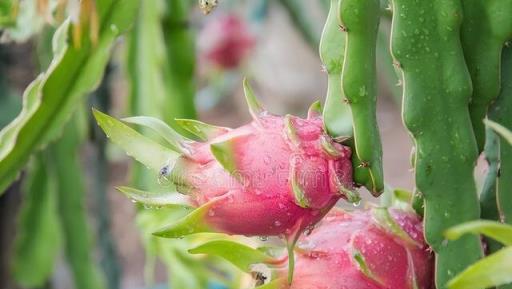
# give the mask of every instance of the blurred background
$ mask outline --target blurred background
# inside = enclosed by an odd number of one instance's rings
[[[179,217],[182,212],[159,210],[140,207],[115,190],[115,186],[132,184],[136,187],[158,188],[157,180],[115,147],[109,144],[92,119],[91,106],[117,117],[136,115],[152,115],[171,123],[177,117],[196,118],[211,124],[234,127],[248,122],[250,118],[242,92],[242,78],[248,76],[262,103],[273,113],[305,116],[308,106],[316,100],[324,101],[328,79],[318,55],[318,45],[330,0],[254,0],[248,1],[220,0],[219,7],[207,15],[203,15],[196,1],[172,0],[146,0],[140,2],[131,28],[116,40],[99,86],[78,104],[72,116],[66,123],[60,137],[32,156],[25,170],[0,198],[0,288],[180,288],[243,288],[244,278],[233,267],[216,259],[187,255],[186,250],[194,240],[164,240],[151,237],[150,232],[166,220]],[[101,17],[96,17],[96,1],[23,0],[2,2],[0,21],[2,27],[0,49],[0,127],[7,126],[22,109],[22,94],[29,84],[52,64],[52,37],[68,16],[76,23],[86,22],[89,27],[102,26]],[[401,122],[400,111],[400,87],[387,50],[390,26],[383,3],[383,18],[379,35],[378,65],[379,77],[378,117],[383,144],[385,177],[389,186],[413,190],[413,177],[409,163],[411,141]],[[90,27],[89,34],[94,46],[95,31]],[[74,29],[70,38],[83,33]],[[371,198],[365,193],[366,203]]]

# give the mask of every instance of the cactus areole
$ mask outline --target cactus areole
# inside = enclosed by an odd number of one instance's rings
[[[287,237],[293,236],[319,221],[340,198],[358,202],[358,196],[352,190],[351,150],[330,138],[324,131],[319,104],[315,103],[310,109],[307,119],[287,115],[283,117],[270,114],[259,105],[246,82],[245,90],[251,113],[254,119],[251,123],[235,129],[207,126],[196,121],[178,120],[182,127],[197,135],[203,141],[199,142],[183,142],[183,154],[171,165],[162,171],[175,185],[179,192],[190,196],[194,206],[198,207],[195,221],[202,223],[201,230],[216,231],[234,234],[269,236],[281,235]],[[166,236],[172,229],[168,228],[156,234]]]

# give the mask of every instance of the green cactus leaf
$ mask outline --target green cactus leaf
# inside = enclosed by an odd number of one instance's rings
[[[252,115],[253,119],[257,120],[261,114],[265,112],[265,110],[259,102],[254,93],[251,87],[247,78],[244,78],[243,83],[243,87],[245,96],[249,110],[250,114]]]
[[[135,159],[158,173],[162,167],[164,167],[169,160],[177,158],[178,154],[170,149],[166,148],[146,137],[124,124],[120,121],[97,110],[93,109],[93,113],[99,125],[110,139],[124,150],[125,150],[127,154],[135,158]]]
[[[505,127],[500,124],[488,119],[484,119],[484,124],[491,128],[504,139],[511,145],[512,145],[512,132]]]
[[[307,118],[310,119],[314,118],[319,117],[322,115],[322,109],[321,102],[319,101],[314,101],[310,106],[308,110],[308,113]]]
[[[46,153],[52,156],[52,161],[47,163],[51,168],[56,176],[58,203],[58,209],[60,224],[62,229],[64,245],[64,250],[75,284],[74,288],[79,289],[87,289],[91,288],[100,289],[107,289],[104,272],[100,271],[98,266],[94,258],[94,248],[90,242],[92,236],[91,231],[88,225],[88,217],[85,199],[86,193],[85,182],[80,163],[78,152],[81,144],[80,121],[75,115],[69,124],[65,127],[64,132],[61,138],[51,146],[46,149]]]
[[[123,186],[115,188],[124,194],[130,199],[135,202],[143,205],[148,208],[175,207],[191,208],[192,206],[189,199],[185,196],[181,194],[172,192],[160,193],[155,193],[144,191],[128,187]]]
[[[189,250],[189,253],[194,254],[206,254],[218,256],[228,261],[241,270],[248,273],[252,272],[251,265],[260,263],[269,264],[276,264],[278,261],[265,254],[261,251],[240,243],[228,240],[212,240],[197,247]]]
[[[324,124],[326,132],[333,137],[344,136],[353,136],[352,117],[349,105],[342,89],[341,76],[343,65],[345,49],[345,34],[340,30],[338,18],[338,8],[340,1],[336,0],[331,0],[329,11],[323,30],[319,47],[319,54],[328,76],[327,80],[328,84],[323,114]]]
[[[482,234],[486,236],[496,240],[508,246],[512,246],[512,225],[505,224],[493,221],[479,220],[477,221],[470,222],[453,227],[447,230],[445,233],[446,238],[452,240],[459,239],[462,235],[470,233],[473,234]]]
[[[196,209],[187,215],[176,222],[172,224],[165,226],[159,230],[152,234],[159,237],[170,238],[181,238],[187,235],[198,233],[216,232],[206,221],[205,218],[216,201],[214,200]]]
[[[27,288],[32,288],[41,287],[50,278],[61,243],[61,234],[62,234],[57,212],[56,188],[55,179],[51,173],[44,164],[49,161],[42,154],[38,154],[34,159],[26,182],[24,198],[20,212],[19,219],[12,257],[12,275],[15,281],[20,285]],[[37,245],[34,244],[34,240],[37,240]]]
[[[26,90],[33,90],[35,85],[39,86],[35,98],[38,103],[27,104],[31,100],[27,98],[23,99],[30,111],[23,110],[13,124],[8,126],[9,136],[0,136],[1,149],[0,156],[0,196],[17,177],[21,169],[25,166],[33,152],[42,149],[51,141],[59,137],[64,125],[85,97],[96,88],[102,77],[113,47],[120,33],[124,33],[132,24],[139,1],[104,0],[106,1],[98,1],[97,10],[99,26],[96,44],[92,43],[88,33],[84,33],[76,39],[80,42],[80,49],[70,44],[71,40],[69,37],[74,26],[70,21],[64,21],[54,34],[53,43],[54,58],[47,70],[42,73]]]
[[[228,128],[211,125],[197,120],[187,119],[176,119],[177,124],[181,126],[184,129],[188,131],[199,138],[199,139],[203,141],[207,141],[211,139],[219,136],[231,130]]]
[[[454,278],[449,281],[447,285],[449,289],[479,289],[497,286],[512,282],[512,266],[510,266],[510,260],[512,260],[512,246],[503,249],[471,265],[465,270]]]
[[[164,139],[165,139],[170,146],[171,149],[182,154],[186,154],[188,151],[187,146],[185,142],[185,137],[179,134],[162,120],[153,117],[143,116],[137,116],[120,119],[124,122],[139,125],[151,129]]]
[[[380,195],[384,188],[384,182],[382,162],[382,148],[376,115],[377,89],[376,54],[377,33],[379,24],[380,4],[378,0],[365,1],[353,0],[344,0],[339,3],[339,19],[346,31],[346,44],[341,79],[343,92],[350,107],[352,117],[354,141],[353,145],[354,159],[353,164],[354,172],[353,176],[356,183],[363,185],[376,197]]]
[[[409,245],[414,246],[420,246],[415,240],[411,238],[407,232],[406,232],[398,225],[389,212],[387,208],[373,208],[372,213],[373,217],[377,224],[390,233],[395,236],[404,241]]]

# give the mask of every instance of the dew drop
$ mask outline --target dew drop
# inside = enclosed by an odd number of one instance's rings
[[[279,221],[277,219],[274,223],[274,226],[277,227],[281,226],[283,224]]]
[[[259,236],[259,240],[264,242],[268,240],[268,236]]]
[[[314,226],[312,225],[310,225],[306,227],[304,231],[304,235],[309,236],[312,232],[314,230]]]

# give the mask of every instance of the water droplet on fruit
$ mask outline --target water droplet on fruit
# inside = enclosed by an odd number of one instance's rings
[[[304,235],[308,236],[309,235],[311,234],[314,229],[314,226],[312,225],[310,225],[306,227],[304,231]]]
[[[279,221],[277,219],[274,223],[274,226],[277,227],[281,226],[282,223]]]

